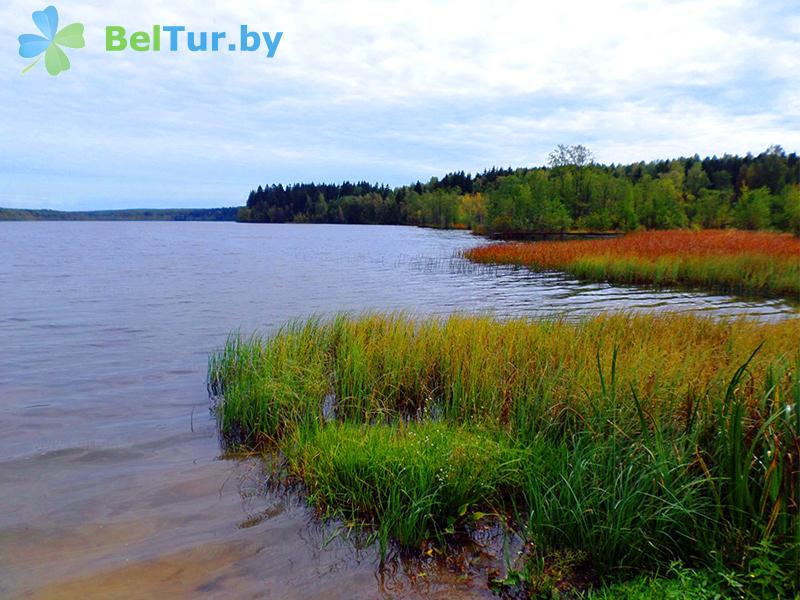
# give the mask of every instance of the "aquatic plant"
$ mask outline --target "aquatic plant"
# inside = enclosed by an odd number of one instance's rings
[[[785,234],[728,230],[684,231],[662,231],[639,232],[615,238],[527,243],[489,244],[465,251],[462,256],[475,263],[520,265],[539,271],[555,270],[562,271],[586,280],[628,284],[641,284],[665,287],[694,287],[703,289],[800,299],[800,238]]]
[[[223,437],[231,444],[283,452],[291,473],[306,485],[311,499],[328,514],[374,527],[385,551],[392,542],[411,550],[432,539],[441,541],[492,514],[528,540],[530,564],[575,551],[585,557],[599,578],[666,567],[676,561],[689,565],[716,565],[742,575],[755,570],[769,547],[769,564],[777,565],[786,587],[799,584],[790,567],[800,558],[800,520],[798,514],[800,423],[796,408],[800,402],[800,320],[762,324],[746,320],[722,321],[687,315],[603,315],[576,322],[453,316],[445,319],[375,314],[291,323],[269,338],[235,336],[210,360],[209,383],[220,395],[216,409]]]

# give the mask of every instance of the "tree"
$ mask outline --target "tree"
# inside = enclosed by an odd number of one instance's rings
[[[317,223],[323,223],[327,221],[328,215],[328,204],[325,199],[324,194],[320,192],[318,196],[317,200],[314,206],[313,221]]]
[[[785,217],[788,229],[798,236],[800,236],[800,185],[794,185],[785,187],[784,194],[784,209]]]
[[[731,193],[726,191],[711,189],[701,189],[695,205],[693,223],[704,228],[722,228],[727,226],[730,221],[730,212],[729,210]]]
[[[588,175],[589,167],[593,164],[594,158],[590,150],[582,145],[567,145],[559,144],[555,150],[550,153],[548,162],[560,184],[558,194],[562,203],[575,218],[585,216],[590,212],[590,192],[588,184]]]
[[[653,207],[655,223],[655,228],[668,229],[684,227],[687,223],[687,217],[681,203],[681,194],[679,188],[675,186],[674,178],[668,177],[664,177],[654,181],[653,192]]]
[[[758,156],[747,168],[745,174],[745,180],[748,186],[752,188],[767,187],[772,194],[779,194],[785,185],[788,172],[787,158],[785,153],[780,146],[776,145],[770,147],[763,153]]]
[[[770,207],[773,200],[768,187],[762,187],[751,191],[746,185],[743,186],[739,200],[734,210],[734,222],[737,228],[750,230],[763,229],[769,227],[771,223],[770,214]]]
[[[701,161],[696,160],[692,165],[687,172],[685,183],[687,191],[694,197],[697,198],[701,190],[708,187],[711,183],[709,178],[702,165]]]
[[[636,210],[639,221],[646,227],[650,229],[666,229],[683,227],[687,224],[688,220],[681,203],[681,195],[674,182],[674,178],[667,176],[653,179],[647,174],[634,189],[634,196],[636,200]]]
[[[523,216],[526,229],[535,232],[563,232],[571,226],[572,220],[567,209],[558,197],[553,193],[552,186],[547,173],[543,170],[536,170],[525,175],[523,182],[530,190],[530,201]]]
[[[734,224],[746,228],[770,227],[786,231],[799,229],[800,157],[775,145],[757,156],[694,157],[614,165],[596,164],[589,149],[581,145],[560,145],[549,154],[549,167],[511,169],[493,167],[475,175],[460,170],[395,189],[365,181],[345,181],[341,184],[321,183],[274,184],[258,187],[248,194],[246,207],[238,213],[238,220],[256,222],[307,222],[404,224],[519,231],[544,231],[575,227],[593,230],[684,227],[689,223],[699,227],[726,227]]]
[[[486,206],[485,197],[480,193],[467,194],[462,197],[459,209],[461,218],[460,220],[468,229],[482,229],[485,223],[486,213]]]
[[[594,159],[593,155],[589,149],[582,145],[569,145],[559,144],[554,151],[551,152],[548,157],[548,164],[554,168],[566,166],[584,167],[593,163]]]
[[[621,229],[625,231],[633,231],[640,225],[636,213],[633,186],[629,180],[625,179],[615,179],[615,188],[614,201],[610,207],[612,219],[611,227]]]
[[[487,215],[490,226],[494,230],[504,232],[521,231],[527,228],[524,215],[530,211],[532,200],[531,190],[529,186],[524,184],[519,174],[514,174],[502,178],[498,181],[492,192],[488,194],[487,209]]]

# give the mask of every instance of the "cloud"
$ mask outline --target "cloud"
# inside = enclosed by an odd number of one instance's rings
[[[181,1],[71,2],[57,5],[63,24],[77,20],[86,24],[87,48],[70,51],[73,70],[53,79],[41,69],[19,77],[26,63],[17,56],[16,35],[34,30],[29,13],[42,8],[27,1],[11,0],[0,25],[0,72],[6,74],[0,93],[4,110],[0,119],[0,205],[87,208],[114,206],[207,206],[242,203],[249,189],[259,184],[303,180],[367,179],[399,184],[457,169],[475,171],[495,165],[540,164],[556,143],[585,143],[605,162],[619,162],[692,154],[758,151],[775,142],[793,150],[800,147],[800,12],[789,2],[760,3],[743,0],[548,2],[299,1],[246,2],[235,0],[213,6]],[[181,24],[198,31],[237,31],[239,25],[285,33],[275,59],[241,53],[106,53],[103,41],[105,24],[149,31],[153,24]]]

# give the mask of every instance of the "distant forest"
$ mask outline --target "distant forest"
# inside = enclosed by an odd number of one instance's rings
[[[53,210],[0,208],[0,220],[29,220],[68,221],[86,220],[103,221],[115,220],[136,221],[235,221],[238,207],[229,208],[191,209],[137,209],[86,211],[57,211]]]
[[[627,231],[639,229],[706,228],[772,229],[800,233],[800,161],[796,153],[787,154],[780,146],[774,146],[758,155],[684,158],[619,165],[597,165],[587,147],[559,145],[550,155],[547,167],[487,170],[475,175],[459,172],[396,188],[368,183],[270,185],[251,191],[246,206],[238,210],[237,220],[244,222],[382,224],[401,224],[448,228],[464,228],[486,233],[503,234],[545,233],[575,231]]]

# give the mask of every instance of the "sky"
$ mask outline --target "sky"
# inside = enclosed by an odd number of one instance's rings
[[[458,170],[474,172],[495,166],[541,166],[556,144],[585,144],[601,163],[621,163],[682,156],[757,153],[776,143],[791,151],[800,151],[800,4],[784,0],[594,1],[316,1],[294,0],[199,2],[195,0],[54,1],[62,26],[77,21],[85,25],[86,48],[66,49],[72,68],[52,78],[41,63],[24,75],[20,73],[32,60],[19,57],[18,35],[37,32],[30,14],[48,5],[34,0],[5,0],[0,29],[0,206],[73,210],[150,207],[205,207],[241,205],[258,184],[358,180],[400,185]],[[238,38],[239,28],[284,33],[276,53],[210,52],[106,52],[105,26],[120,25],[130,31],[151,30],[153,25],[182,25],[193,31],[223,31]]]

